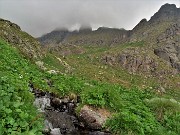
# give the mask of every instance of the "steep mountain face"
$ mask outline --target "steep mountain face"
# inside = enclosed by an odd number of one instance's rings
[[[157,46],[158,46],[154,51],[155,54],[161,58],[169,62],[171,65],[173,67],[180,71],[180,24],[175,24],[173,25],[169,28],[157,38]]]
[[[78,30],[80,31],[75,31],[71,32],[67,30],[55,30],[38,38],[38,39],[41,43],[45,45],[54,44],[66,44],[83,45],[110,45],[124,42],[126,41],[128,36],[129,36],[129,32],[123,29],[115,29],[103,27],[98,28],[96,31],[92,31],[92,28],[90,27],[82,27]]]
[[[79,31],[70,32],[66,30],[61,30],[57,31],[57,30],[51,32],[39,38],[38,38],[40,42],[44,44],[48,44],[69,43],[77,45],[109,45],[120,44],[129,41],[133,42],[143,40],[147,40],[147,38],[155,39],[155,37],[153,37],[163,32],[168,28],[170,24],[175,23],[180,21],[180,8],[175,8],[177,7],[173,4],[165,4],[160,8],[158,12],[153,15],[149,21],[145,20],[147,19],[142,19],[133,29],[129,31],[122,29],[117,29],[102,27],[98,28],[96,31],[92,31],[91,27],[84,27],[82,26]]]
[[[150,21],[151,23],[154,22],[171,21],[178,20],[180,19],[180,8],[176,8],[176,5],[172,4],[166,4],[162,6],[157,13],[153,14],[155,15],[151,17]]]
[[[18,48],[22,54],[23,53],[26,56],[31,59],[41,59],[43,54],[40,52],[42,52],[40,48],[41,47],[39,42],[31,36],[25,32],[23,32],[19,26],[9,21],[2,19],[0,19],[0,38],[1,38],[11,44]]]
[[[62,29],[58,30],[55,30],[47,34],[46,34],[39,38],[38,39],[41,43],[41,44],[45,45],[52,44],[59,44],[60,42],[64,42],[62,41],[66,38],[65,37],[69,35],[69,31],[65,29],[64,30]]]
[[[180,8],[175,8],[177,7],[173,4],[164,4],[159,10],[159,11],[154,14],[148,22],[146,19],[142,19],[139,23],[139,24],[136,25],[131,32],[131,34],[130,41],[145,40],[153,42],[157,40],[156,39],[160,34],[164,32],[170,27],[175,23],[176,23],[180,22]]]
[[[137,75],[144,76],[146,80],[145,82],[149,81],[148,79],[154,78],[156,82],[165,87],[171,87],[171,82],[177,88],[180,82],[176,81],[175,83],[170,80],[171,76],[178,77],[173,80],[179,80],[178,74],[180,70],[180,54],[179,50],[180,44],[180,33],[179,29],[180,19],[180,9],[173,4],[165,4],[160,8],[158,12],[153,15],[150,20],[142,19],[133,29],[129,31],[122,29],[116,29],[101,27],[94,31],[89,28],[74,32],[70,32],[63,38],[62,42],[53,45],[53,42],[59,41],[52,38],[48,37],[52,44],[46,46],[46,49],[53,54],[56,54],[56,56],[60,57],[69,64],[76,73],[82,75],[82,71],[86,75],[92,76],[93,72],[95,74],[95,70],[99,71],[98,75],[93,75],[101,80],[104,80],[100,77],[103,76],[106,80],[110,80],[120,82],[127,84],[128,80],[128,76]],[[113,74],[106,70],[108,67],[113,70]],[[127,74],[123,77],[122,77],[125,71]],[[115,72],[117,75],[116,79],[114,74]],[[102,67],[101,72],[99,67]],[[123,80],[118,80],[121,78]],[[58,33],[61,35],[61,32]]]
[[[119,59],[119,56],[123,56],[123,61],[120,58],[119,63],[119,64],[126,68],[130,71],[134,71],[135,72],[139,70],[140,71],[144,71],[140,68],[143,66],[147,66],[151,67],[148,63],[143,61],[145,60],[139,60],[144,57],[150,59],[155,63],[160,66],[159,61],[155,55],[156,55],[164,60],[168,62],[167,64],[166,64],[168,68],[168,63],[174,68],[180,71],[179,60],[180,35],[179,27],[180,19],[179,21],[180,15],[180,9],[178,8],[173,4],[166,4],[161,7],[159,11],[153,15],[149,21],[145,20],[147,19],[143,19],[130,31],[130,35],[128,39],[129,43],[134,43],[144,41],[145,46],[141,47],[137,47],[133,49],[124,49],[125,53],[121,52],[120,54],[116,55],[118,57],[115,59]],[[149,67],[148,73],[149,72],[153,71]],[[124,62],[125,61],[130,61],[128,62]],[[153,72],[155,71],[154,69]]]
[[[101,27],[96,30],[96,31],[88,31],[84,32],[80,31],[77,33],[75,33],[68,37],[67,38],[65,42],[65,43],[69,43],[77,45],[99,45],[97,46],[106,45],[104,46],[109,45],[107,46],[119,43],[122,43],[126,41],[128,36],[129,36],[129,32],[127,30],[121,29],[115,29],[103,27]]]

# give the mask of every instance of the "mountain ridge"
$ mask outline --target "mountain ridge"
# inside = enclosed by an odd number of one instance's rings
[[[178,20],[179,22],[180,14],[180,8],[177,8],[176,5],[167,3],[162,6],[161,7],[150,19],[148,22],[146,19],[143,19],[131,30],[118,29],[112,28],[100,27],[96,30],[92,31],[90,27],[89,26],[90,30],[83,33],[83,30],[72,32],[68,31],[69,34],[65,35],[64,39],[66,39],[65,42],[62,38],[61,42],[64,43],[69,43],[78,45],[87,44],[109,44],[116,44],[123,43],[127,41],[131,40],[131,35],[136,34],[137,31],[143,27],[147,27],[149,25],[156,25],[156,23],[164,21],[171,21]],[[50,38],[52,37],[48,37],[48,34],[53,33],[56,31],[56,37],[59,33],[61,36],[61,32],[64,32],[60,30],[58,34],[58,31],[54,30],[46,35],[46,34],[41,37],[37,38],[44,44],[43,40],[44,36],[46,36],[46,40],[50,40],[48,41],[51,42],[51,39],[54,43],[53,39]],[[101,38],[97,38],[97,40],[96,41],[94,37],[91,38],[92,35],[98,36],[96,37],[101,36],[105,39],[107,34],[108,36],[109,38],[110,36],[109,42]],[[113,35],[116,30],[114,37],[110,35]],[[103,33],[101,33],[102,31],[99,30],[104,30]],[[106,35],[102,35],[105,33],[106,33]],[[84,36],[83,38],[81,37]],[[123,39],[126,38],[125,40]]]

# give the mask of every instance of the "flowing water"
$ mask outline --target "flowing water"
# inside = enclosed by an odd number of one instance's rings
[[[38,109],[39,111],[43,113],[45,117],[45,121],[44,122],[45,128],[43,132],[46,135],[110,135],[110,133],[98,131],[95,131],[90,129],[76,116],[75,111],[75,107],[76,107],[78,103],[69,101],[67,98],[62,98],[64,99],[57,98],[55,94],[51,93],[45,92],[31,88],[32,93],[35,95],[35,99],[34,104]]]

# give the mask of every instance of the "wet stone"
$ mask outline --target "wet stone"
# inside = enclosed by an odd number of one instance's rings
[[[46,119],[47,117],[48,121],[52,123],[53,128],[60,128],[62,134],[63,133],[68,133],[76,131],[76,129],[74,125],[72,119],[71,121],[71,116],[64,112],[48,111],[46,111],[45,113],[46,115]]]
[[[81,99],[76,97],[74,101],[74,99],[68,99],[67,97],[60,99],[62,98],[57,98],[57,96],[53,93],[44,92],[39,90],[34,89],[33,85],[32,87],[31,85],[30,90],[33,94],[34,92],[35,98],[34,105],[35,105],[41,113],[42,111],[46,120],[44,122],[44,128],[42,132],[45,135],[110,135],[110,133],[103,132],[99,131],[96,129],[96,131],[94,131],[88,127],[86,122],[85,124],[80,118],[76,116],[75,112],[75,108],[78,104],[78,99]]]

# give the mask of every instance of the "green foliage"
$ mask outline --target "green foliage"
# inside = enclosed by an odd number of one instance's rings
[[[37,135],[41,134],[42,126],[43,124],[42,119],[32,104],[34,99],[32,94],[29,91],[29,83],[33,84],[34,87],[41,90],[53,91],[62,96],[66,95],[72,92],[75,93],[81,97],[81,102],[80,106],[86,104],[98,107],[104,107],[112,111],[113,115],[106,123],[106,125],[112,132],[120,134],[152,134],[161,135],[165,134],[174,135],[180,134],[179,127],[180,123],[179,107],[179,103],[172,99],[162,99],[156,98],[156,95],[148,90],[140,90],[136,87],[130,88],[126,88],[119,85],[105,83],[101,83],[97,81],[86,81],[72,76],[56,74],[50,74],[40,70],[34,65],[20,55],[17,50],[6,43],[2,41],[0,41],[0,62],[0,125],[0,134],[4,135],[8,134]],[[162,110],[161,119],[158,118],[159,107]],[[80,108],[77,108],[77,112],[81,109]]]
[[[153,110],[156,115],[156,117],[158,120],[163,126],[167,130],[171,133],[174,134],[180,134],[180,103],[175,100],[176,99],[159,98],[155,97],[157,98],[147,99],[145,100],[148,105],[149,106],[150,106],[152,110]]]
[[[30,70],[32,70],[29,66],[29,64],[27,60],[22,58],[20,55],[19,56],[16,49],[12,48],[7,44],[6,43],[1,41],[0,44],[0,52],[1,50],[0,57],[0,85],[0,119],[0,134],[2,135],[15,134],[19,135],[20,134],[28,134],[32,133],[37,134],[41,134],[42,124],[42,118],[35,119],[38,115],[37,111],[36,110],[32,104],[33,102],[33,95],[29,92],[29,88],[28,86],[29,84]]]

